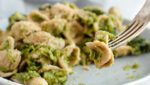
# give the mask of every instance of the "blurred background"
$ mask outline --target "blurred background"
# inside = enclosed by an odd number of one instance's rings
[[[25,13],[31,10],[31,9],[35,9],[41,5],[45,3],[50,3],[52,4],[58,2],[71,2],[76,4],[81,7],[81,6],[90,5],[99,6],[105,9],[106,11],[109,7],[114,6],[115,6],[119,8],[122,14],[125,19],[132,19],[142,6],[144,4],[145,0],[0,0],[0,17],[1,21],[3,19],[7,19],[9,15],[15,12],[15,11],[19,11],[20,12]]]

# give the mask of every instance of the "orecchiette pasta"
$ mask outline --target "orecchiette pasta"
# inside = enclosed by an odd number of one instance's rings
[[[124,56],[131,54],[133,49],[132,48],[131,46],[125,45],[123,46],[121,46],[115,49],[114,52],[115,57]],[[120,52],[120,50],[121,50],[121,51]]]
[[[67,57],[63,56],[58,59],[58,60],[60,67],[66,70],[68,74],[72,72],[72,68],[71,68],[66,60],[66,58]]]
[[[59,38],[58,38],[51,36],[50,40],[48,44],[49,45],[54,48],[60,49],[64,48],[65,44],[65,41],[63,39]]]
[[[47,81],[43,78],[39,77],[34,77],[36,78],[32,78],[31,80],[28,80],[26,85],[48,85]]]
[[[37,44],[48,44],[49,42],[50,37],[51,39],[51,35],[49,33],[40,31],[41,32],[35,32],[31,34],[30,35],[25,37],[23,41],[26,43]]]
[[[60,68],[56,66],[52,65],[43,65],[41,69],[39,71],[40,73],[51,70],[59,70]]]
[[[4,69],[0,69],[5,71],[7,71],[5,72],[15,70],[18,66],[20,62],[21,58],[20,54],[21,56],[21,53],[17,50],[7,49],[9,50],[4,50],[0,51],[0,58],[1,56],[0,61],[0,67]]]
[[[35,22],[40,23],[44,21],[49,20],[49,17],[43,14],[37,10],[33,11],[32,11],[27,15],[27,19],[32,21]]]
[[[109,10],[109,14],[115,15],[117,17],[121,18],[121,14],[118,8],[114,7],[111,7]]]
[[[80,43],[83,38],[83,36],[82,32],[85,30],[84,27],[81,26],[78,22],[74,21],[70,22],[67,24],[65,31],[64,29],[64,34],[70,44],[76,43]]]
[[[95,34],[95,40],[97,40],[105,42],[106,44],[111,40],[113,39],[114,35],[108,32],[104,31],[97,31]]]
[[[0,44],[1,44],[7,35],[3,30],[0,30]]]
[[[0,58],[1,56],[0,61],[0,65],[1,71],[6,71],[4,72],[11,71],[15,70],[18,66],[21,60],[21,52],[17,50],[14,49],[14,39],[12,37],[8,36],[2,43],[0,46]]]
[[[8,36],[2,43],[0,46],[0,76],[3,77],[8,77],[12,75],[18,71],[16,70],[21,60],[21,52],[17,50],[14,49],[14,39],[12,37]]]
[[[14,49],[15,42],[13,38],[9,36],[8,37],[7,36],[5,40],[4,38],[4,40],[1,44],[0,46],[0,50],[7,49]]]
[[[100,53],[101,53],[102,56],[100,56],[100,59],[95,62],[96,66],[100,68],[101,67],[106,67],[104,66],[108,64],[108,62],[110,62],[111,61],[111,63],[109,63],[110,66],[113,62],[113,61],[110,60],[114,60],[114,58],[113,54],[111,50],[108,46],[108,45],[103,42],[97,41],[93,41],[95,42],[87,42],[86,45],[91,49]]]
[[[73,66],[79,63],[80,59],[80,49],[76,46],[74,45],[76,44],[71,44],[73,45],[70,45],[66,47],[62,50],[64,50],[64,55],[68,57],[69,59],[69,65],[72,65]]]
[[[15,40],[19,40],[24,39],[24,38],[32,33],[42,30],[41,29],[39,26],[32,22],[28,21],[19,21],[21,22],[16,22],[12,27],[11,29],[12,35],[15,39]]]
[[[65,25],[67,22],[65,19],[55,18],[48,21],[44,21],[43,23],[41,23],[42,30],[48,32],[53,35],[55,36],[59,36],[63,33],[65,26]]]
[[[112,16],[110,17],[114,19],[113,20],[115,27],[118,27],[116,29],[120,30],[118,31],[123,31],[124,29],[124,27],[122,25],[121,19],[122,21],[121,16],[121,14],[119,10],[120,9],[118,9],[115,7],[111,7],[109,10],[109,14]]]
[[[51,12],[51,16],[55,17],[59,17],[68,19],[72,19],[73,17],[76,13],[76,9],[71,8],[68,6],[58,3],[56,4],[53,6],[52,5]]]
[[[0,71],[0,77],[10,77],[11,76],[17,72],[17,70],[15,70],[11,72],[4,72]]]

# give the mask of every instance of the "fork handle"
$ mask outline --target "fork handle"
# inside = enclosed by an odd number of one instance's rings
[[[135,19],[136,18],[140,20],[142,20],[142,22],[148,23],[150,20],[150,0],[146,0],[145,4],[144,5],[137,15],[136,15]]]

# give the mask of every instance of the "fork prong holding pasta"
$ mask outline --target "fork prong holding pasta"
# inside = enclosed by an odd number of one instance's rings
[[[144,30],[146,25],[147,25],[150,20],[150,0],[146,0],[145,4],[144,5],[141,10],[140,10],[136,16],[127,29],[118,35],[116,37],[114,40],[110,41],[108,45],[113,49],[121,45],[126,43],[137,36]]]

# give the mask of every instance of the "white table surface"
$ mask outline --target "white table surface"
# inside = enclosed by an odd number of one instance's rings
[[[142,6],[144,4],[145,0],[101,0],[103,1],[99,0],[94,0],[97,4],[98,2],[101,3],[105,3],[105,5],[103,5],[104,9],[106,10],[111,6],[115,6],[119,8],[124,18],[131,20],[133,19],[136,14]],[[26,4],[24,4],[23,0],[0,0],[0,25],[3,19],[4,22],[5,20],[6,22],[6,20],[10,14],[15,13],[13,12],[18,11],[24,13],[27,11],[29,11],[29,8],[33,6],[28,6],[28,8]],[[148,78],[146,78],[136,83],[128,84],[131,85],[150,85],[150,77]],[[31,0],[27,0],[29,1]]]

